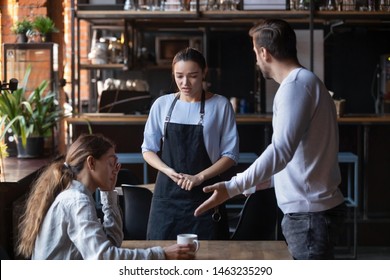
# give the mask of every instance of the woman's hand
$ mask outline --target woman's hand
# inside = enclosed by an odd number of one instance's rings
[[[185,174],[181,173],[182,178],[176,183],[183,189],[190,191],[195,187],[200,185],[210,178],[213,178],[224,172],[236,163],[230,158],[223,155],[219,160],[209,167],[194,175]]]
[[[179,182],[177,181],[183,177],[172,168],[165,164],[155,152],[147,151],[143,153],[144,160],[154,168],[163,173],[176,183]]]
[[[171,260],[175,259],[182,260],[187,260],[194,259],[195,256],[193,252],[193,247],[189,244],[176,244],[163,248],[164,252],[165,252],[165,256],[167,260]]]
[[[167,167],[165,168],[161,171],[165,174],[176,183],[178,183],[179,180],[182,179],[183,176],[175,171],[175,170],[169,167]]]
[[[199,175],[195,175],[181,174],[182,178],[178,180],[177,184],[183,189],[186,190],[190,191],[193,188],[203,183],[204,179],[204,176]]]

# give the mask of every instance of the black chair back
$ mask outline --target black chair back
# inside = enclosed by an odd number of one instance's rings
[[[146,240],[146,235],[149,216],[152,198],[152,192],[146,188],[137,186],[131,185],[122,184],[123,195],[124,205],[123,218],[123,222],[124,240]]]
[[[252,194],[246,199],[235,230],[232,235],[231,239],[236,240],[278,240],[278,212],[280,211],[277,205],[274,188],[268,188],[270,189],[260,190]]]
[[[10,258],[6,250],[1,245],[0,247],[0,260],[9,260]]]
[[[125,168],[121,168],[118,173],[117,177],[117,181],[116,186],[122,186],[122,184],[137,185],[141,184],[142,183],[138,177],[136,176],[134,172],[129,169]]]

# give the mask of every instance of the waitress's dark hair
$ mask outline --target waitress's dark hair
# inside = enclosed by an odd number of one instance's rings
[[[207,67],[206,61],[202,53],[194,48],[188,47],[178,52],[173,59],[172,64],[172,71],[173,71],[175,64],[180,61],[192,61],[198,64],[204,73],[205,72]]]
[[[52,163],[45,168],[36,180],[31,188],[31,192],[27,201],[25,212],[21,219],[19,226],[20,235],[18,245],[18,253],[24,257],[29,258],[33,252],[35,241],[47,212],[54,201],[58,194],[67,189],[83,168],[88,156],[91,156],[97,159],[101,158],[110,148],[116,148],[112,141],[101,135],[89,135],[85,134],[80,136],[70,147],[66,155],[57,157]]]

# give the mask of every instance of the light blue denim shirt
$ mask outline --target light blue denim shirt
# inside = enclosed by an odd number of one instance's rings
[[[75,260],[79,259],[102,260],[153,259],[165,259],[165,255],[162,247],[156,247],[148,249],[130,249],[120,248],[123,238],[121,214],[117,202],[117,195],[115,191],[107,192],[101,192],[101,201],[103,205],[104,220],[102,225],[96,214],[95,204],[91,193],[84,185],[77,181],[73,181],[69,188],[58,195],[48,211],[45,217],[35,243],[35,247],[33,251],[32,259],[48,259]]]

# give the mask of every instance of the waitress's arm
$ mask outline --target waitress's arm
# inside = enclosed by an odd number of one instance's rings
[[[221,158],[208,168],[202,171],[195,175],[183,174],[183,178],[179,179],[177,183],[182,189],[191,190],[192,188],[197,186],[201,184],[205,181],[221,174],[226,171],[235,164],[235,161],[228,157],[223,156]]]
[[[172,179],[175,183],[179,183],[178,182],[183,176],[170,167],[164,163],[156,153],[151,151],[147,151],[143,152],[143,157],[146,162],[154,168],[161,172],[162,172]]]
[[[223,156],[221,158],[208,168],[202,171],[195,176],[199,176],[203,179],[202,182],[217,176],[223,173],[229,169],[231,167],[235,165],[235,162],[231,158]]]

